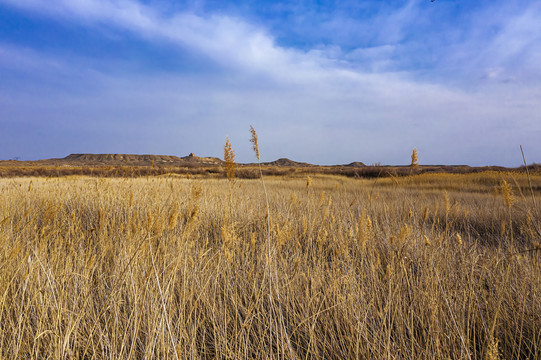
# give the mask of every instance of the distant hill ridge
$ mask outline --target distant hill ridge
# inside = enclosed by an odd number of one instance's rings
[[[86,154],[71,154],[64,158],[56,160],[68,163],[81,163],[87,165],[123,165],[127,164],[144,166],[145,165],[176,165],[180,166],[187,165],[222,165],[224,161],[216,157],[199,157],[192,153],[185,157],[181,157],[170,155],[156,155],[146,154],[142,155],[134,154]],[[304,162],[299,162],[286,158],[281,158],[274,161],[261,163],[264,166],[290,167],[308,167],[317,166]],[[256,165],[254,164],[245,164],[248,165]]]
[[[54,176],[80,174],[93,174],[93,167],[105,168],[109,171],[133,171],[138,171],[140,174],[162,173],[166,171],[191,171],[195,174],[217,173],[224,164],[222,159],[215,157],[199,157],[192,153],[187,156],[181,157],[172,155],[134,154],[99,154],[81,153],[79,154],[71,154],[63,158],[56,158],[37,160],[0,160],[0,177],[11,176],[25,176],[29,175]],[[321,165],[299,162],[286,158],[281,158],[274,161],[261,163],[267,173],[274,174],[296,168],[302,173],[308,173],[337,174],[349,176],[373,177],[410,174],[408,165],[382,165],[378,163],[373,165],[367,165],[358,161],[340,165]],[[503,171],[514,170],[523,171],[527,168],[531,171],[540,171],[541,164],[533,163],[526,167],[510,168],[499,166],[487,166],[473,167],[466,165],[419,165],[418,173],[473,173],[485,171]],[[248,168],[257,166],[257,163],[238,163],[239,168]],[[244,171],[243,176],[249,175],[249,171]],[[283,168],[276,173],[275,168]],[[132,167],[142,167],[137,170]],[[117,166],[121,169],[113,169]],[[47,168],[52,166],[52,170]]]
[[[135,161],[178,161],[182,160],[177,156],[159,155],[146,155],[124,154],[70,154],[70,155],[62,159],[68,161],[82,161],[80,162],[95,161],[101,162],[120,161],[124,162]]]
[[[185,165],[186,163],[193,164],[218,165],[224,163],[221,159],[214,157],[199,157],[192,153],[185,157],[181,157],[170,155],[156,155],[146,154],[142,155],[134,154],[86,154],[71,154],[64,158],[57,160],[73,163],[72,162],[96,165],[97,164],[126,164],[126,163],[134,165],[152,165],[153,163],[156,165]]]
[[[181,157],[170,155],[136,154],[103,154],[81,153],[75,153],[62,158],[47,159],[30,161],[0,160],[1,164],[13,164],[18,163],[23,164],[48,165],[81,166],[176,166],[183,167],[206,166],[220,166],[225,163],[222,159],[215,157],[200,157],[191,152],[188,156]],[[319,167],[319,165],[296,161],[286,158],[280,158],[274,161],[261,163],[262,166],[277,167]],[[338,167],[351,167],[358,168],[367,166],[364,163],[356,161],[348,164],[340,165],[328,165]],[[239,163],[238,166],[256,166],[258,163]]]

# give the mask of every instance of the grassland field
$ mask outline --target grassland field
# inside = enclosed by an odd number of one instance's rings
[[[541,174],[484,172],[472,174],[435,174],[365,179],[320,174],[309,176],[265,176],[265,189],[260,179],[188,178],[177,175],[97,178],[92,176],[12,177],[0,178],[0,359],[490,359],[541,359]]]

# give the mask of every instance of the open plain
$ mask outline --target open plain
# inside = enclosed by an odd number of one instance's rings
[[[358,359],[539,359],[541,355],[541,174],[510,172],[485,172],[476,174],[434,174],[366,179],[316,174],[309,176],[265,176],[265,188],[260,179],[214,178],[170,174],[144,177],[99,177],[80,176],[0,178],[0,358],[53,359],[209,359],[213,358]]]

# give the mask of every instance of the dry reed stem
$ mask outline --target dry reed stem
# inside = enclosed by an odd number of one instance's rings
[[[537,209],[535,197],[531,181],[531,179],[530,175],[523,150],[522,145],[520,145],[521,152],[525,168],[528,179],[528,183],[532,198],[532,201],[535,209]]]

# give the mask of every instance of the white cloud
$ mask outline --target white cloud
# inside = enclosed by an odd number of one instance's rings
[[[349,53],[332,46],[304,51],[278,46],[267,30],[239,19],[223,15],[202,16],[187,12],[169,15],[131,0],[0,0],[18,7],[74,22],[84,21],[89,26],[107,25],[130,31],[144,38],[187,48],[225,67],[225,71],[215,78],[206,76],[123,74],[78,65],[86,63],[84,59],[63,60],[31,50],[0,45],[0,66],[28,74],[46,72],[51,75],[32,93],[21,92],[19,98],[1,102],[0,116],[18,121],[39,118],[44,124],[35,125],[47,134],[54,130],[60,135],[48,137],[43,146],[59,147],[61,134],[70,139],[62,149],[78,146],[83,148],[68,151],[136,152],[122,147],[138,146],[140,152],[177,153],[175,149],[218,155],[225,135],[230,134],[235,145],[245,141],[248,124],[253,123],[261,134],[263,153],[267,160],[282,156],[294,157],[298,160],[325,163],[336,163],[354,161],[393,163],[407,163],[411,148],[417,146],[425,162],[488,164],[518,164],[508,150],[519,142],[540,154],[540,146],[535,140],[541,131],[541,125],[534,115],[541,112],[539,86],[524,87],[517,81],[459,88],[418,80],[412,73],[388,73],[390,57],[397,51],[394,45],[358,49]],[[471,50],[480,44],[480,36],[460,46],[469,55],[478,53],[472,67],[490,79],[511,79],[509,60],[523,54],[539,54],[536,34],[523,41],[521,34],[535,16],[524,13],[522,18],[511,17],[501,34],[486,45],[486,51]],[[404,37],[404,25],[415,19],[418,9],[412,3],[387,19],[381,42],[398,42]],[[80,81],[67,86],[67,91],[49,90],[57,74]],[[349,63],[360,60],[373,65],[368,71],[360,70]],[[90,85],[97,88],[75,96],[69,90]],[[237,150],[242,161],[251,161],[249,147]],[[506,50],[506,41],[516,45]],[[0,85],[0,95],[9,91]],[[233,81],[223,75],[232,72]]]
[[[292,60],[302,55],[295,51],[283,49],[275,46],[273,39],[263,30],[234,18],[222,15],[212,15],[208,17],[203,17],[190,13],[178,13],[171,16],[160,15],[150,7],[130,0],[23,0],[19,1],[9,0],[1,0],[18,7],[74,21],[80,19],[98,24],[106,24],[129,30],[145,37],[154,37],[188,47],[207,56],[227,66],[264,71],[280,70]],[[303,59],[308,64],[312,63],[312,59]]]
[[[537,2],[530,2],[526,1],[519,4],[515,2],[497,2],[486,8],[471,14],[463,28],[461,39],[450,45],[445,64],[475,78],[482,77],[487,80],[502,82],[520,81],[533,83],[541,81],[541,71],[539,67],[539,59],[541,59],[541,4]]]

